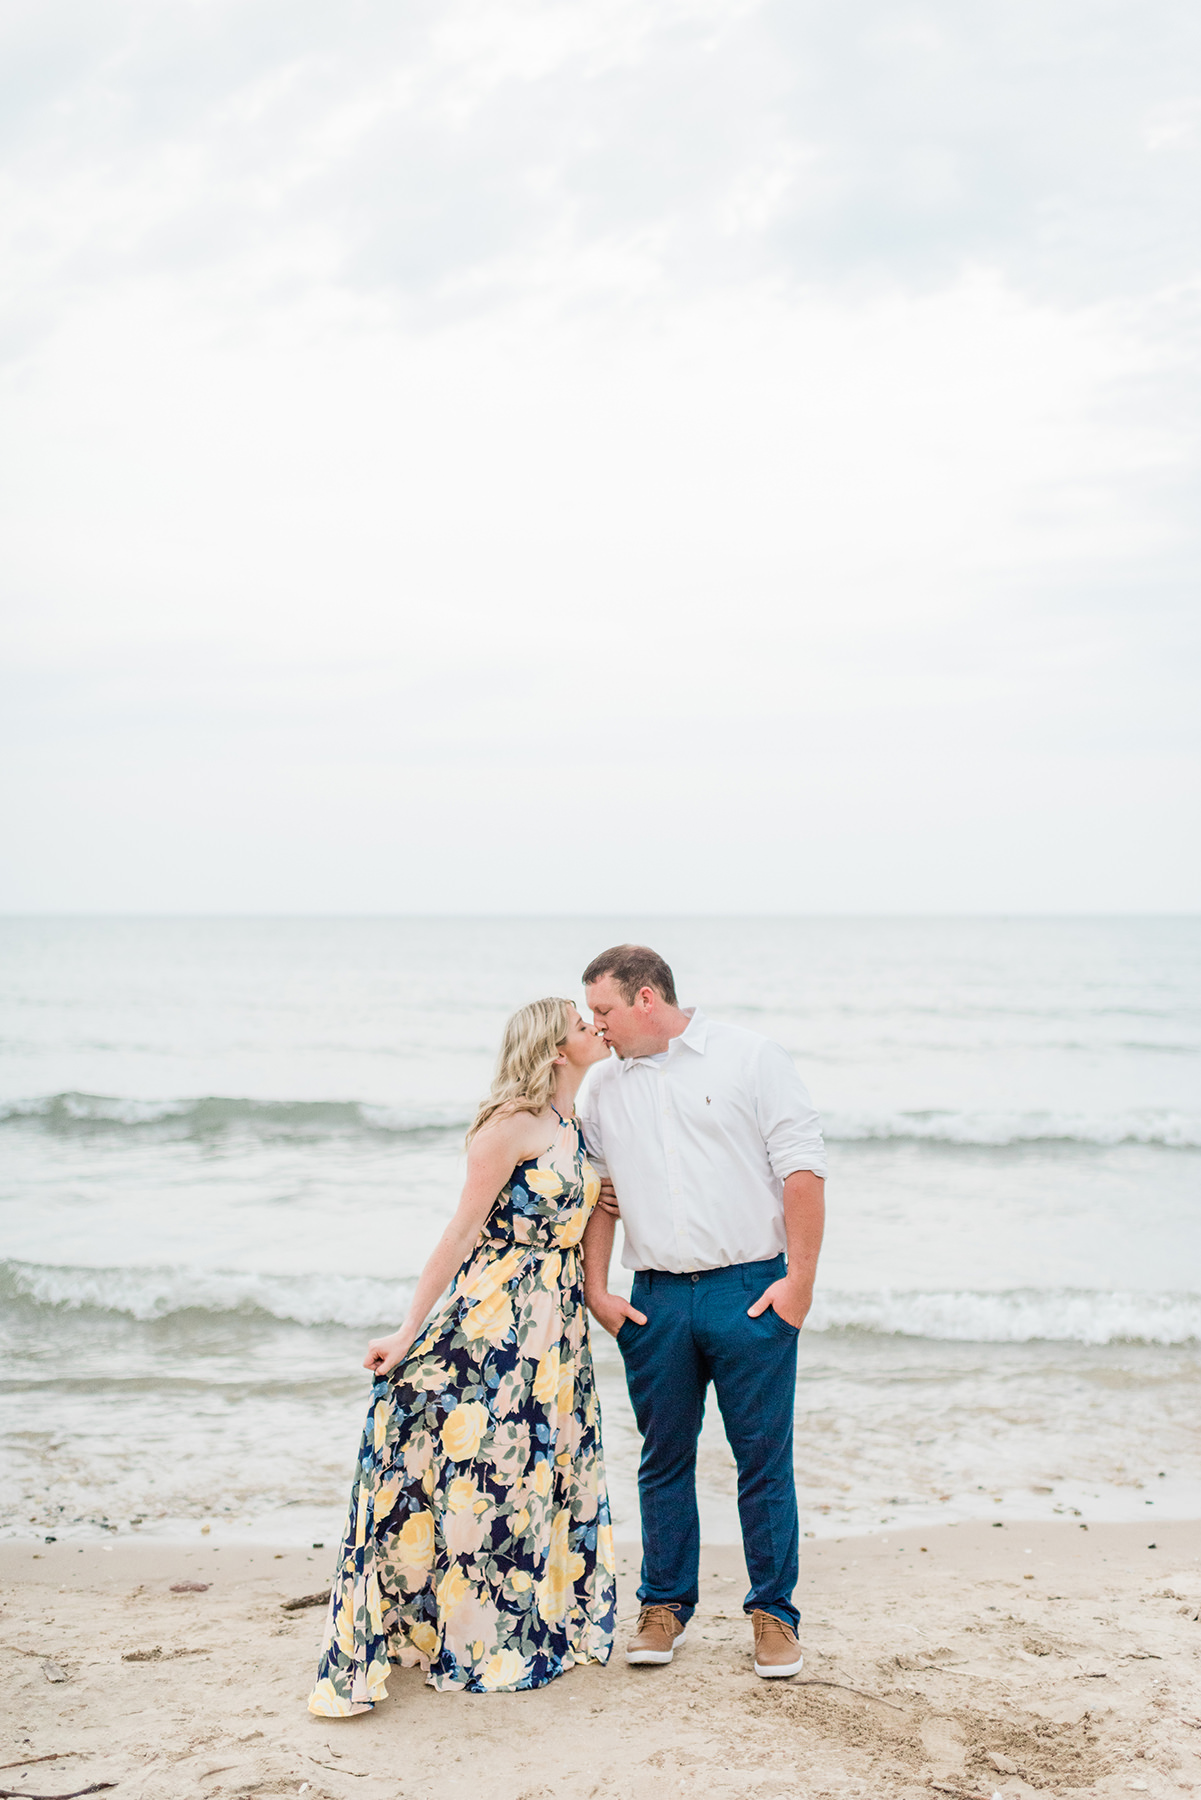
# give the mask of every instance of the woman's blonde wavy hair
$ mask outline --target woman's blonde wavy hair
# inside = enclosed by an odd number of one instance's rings
[[[569,1001],[552,997],[534,1001],[516,1011],[507,1022],[489,1095],[481,1103],[466,1138],[468,1145],[479,1130],[501,1110],[540,1113],[549,1105],[555,1086],[555,1061],[569,1033]]]

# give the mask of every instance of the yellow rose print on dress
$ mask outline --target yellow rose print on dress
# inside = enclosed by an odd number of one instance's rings
[[[395,1539],[395,1559],[405,1571],[424,1576],[432,1566],[435,1540],[433,1515],[427,1511],[411,1512]]]
[[[459,1405],[448,1416],[442,1428],[442,1442],[448,1456],[457,1461],[470,1460],[476,1456],[489,1421],[488,1409],[480,1402],[467,1402]]]
[[[559,1347],[555,1343],[546,1352],[539,1362],[533,1385],[534,1398],[544,1404],[550,1401],[557,1393],[559,1382]]]
[[[478,1301],[488,1299],[494,1293],[505,1288],[523,1260],[523,1250],[515,1246],[503,1257],[498,1260],[487,1256],[470,1264],[457,1278],[452,1290],[460,1299]]]
[[[565,1509],[555,1514],[551,1530],[549,1552],[544,1580],[536,1583],[537,1606],[541,1615],[547,1622],[563,1618],[572,1602],[574,1582],[584,1574],[584,1557],[571,1551],[568,1538],[570,1515]]]
[[[525,1180],[525,1187],[545,1199],[553,1199],[562,1193],[564,1185],[562,1177],[552,1168],[541,1169],[537,1168],[526,1173]]]
[[[453,1611],[458,1604],[473,1593],[472,1586],[457,1563],[451,1563],[437,1586],[436,1593],[437,1604],[441,1612],[446,1613]]]
[[[309,1710],[317,1716],[330,1717],[346,1716],[349,1710],[331,1678],[327,1677],[318,1681],[309,1700]]]
[[[486,1689],[493,1691],[498,1689],[516,1687],[525,1671],[525,1660],[516,1649],[501,1650],[489,1658],[484,1667],[482,1681]]]
[[[580,1214],[556,1228],[555,1237],[558,1244],[566,1249],[576,1246],[582,1237],[586,1219]],[[570,1279],[574,1280],[576,1272],[573,1266],[568,1272]]]
[[[374,1411],[374,1439],[376,1452],[382,1451],[385,1446],[389,1414],[389,1410],[383,1401],[376,1404]]]
[[[462,1328],[464,1335],[472,1341],[485,1338],[491,1343],[500,1344],[514,1328],[514,1317],[510,1298],[504,1290],[500,1289],[483,1300],[469,1307],[463,1317]]]
[[[434,1688],[488,1692],[539,1687],[580,1661],[609,1659],[614,1621],[613,1553],[594,1373],[582,1295],[582,1262],[574,1250],[599,1191],[574,1120],[567,1120],[547,1152],[516,1167],[449,1294],[404,1362],[374,1385],[310,1709],[330,1719],[368,1710],[386,1695],[389,1662],[422,1667]]]

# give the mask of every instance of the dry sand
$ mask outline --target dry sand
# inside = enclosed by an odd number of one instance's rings
[[[706,1550],[702,1603],[686,1646],[669,1669],[628,1669],[617,1650],[609,1669],[580,1668],[535,1694],[485,1696],[434,1694],[416,1671],[395,1671],[389,1700],[373,1714],[339,1723],[312,1719],[304,1708],[324,1615],[318,1608],[287,1614],[279,1603],[327,1584],[334,1551],[122,1542],[111,1546],[15,1543],[0,1546],[4,1695],[0,1790],[59,1796],[101,1781],[118,1783],[114,1800],[192,1800],[192,1796],[308,1795],[310,1800],[526,1800],[551,1795],[629,1800],[705,1792],[732,1796],[1161,1795],[1201,1791],[1201,1526],[1192,1523],[1143,1526],[1005,1523],[806,1543],[801,1590],[806,1667],[798,1681],[765,1683],[751,1671],[739,1552],[718,1547]],[[623,1621],[636,1609],[631,1551],[621,1555]],[[171,1593],[172,1582],[207,1581],[206,1592]]]

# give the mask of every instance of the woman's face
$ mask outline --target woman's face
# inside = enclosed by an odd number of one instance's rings
[[[568,1033],[561,1051],[569,1065],[579,1068],[585,1068],[608,1057],[610,1048],[594,1027],[582,1018],[574,1006],[570,1006]]]

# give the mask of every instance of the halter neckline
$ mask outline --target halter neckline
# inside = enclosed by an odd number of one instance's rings
[[[573,1111],[567,1119],[559,1112],[552,1102],[548,1102],[552,1111],[559,1120],[562,1125],[576,1122],[576,1116]]]

